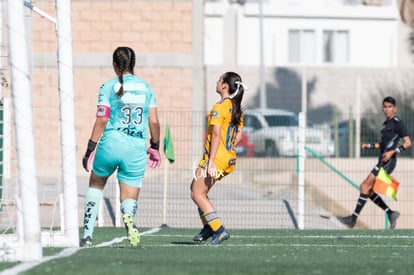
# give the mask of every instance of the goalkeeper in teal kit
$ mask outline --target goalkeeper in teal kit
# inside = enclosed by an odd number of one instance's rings
[[[100,89],[95,123],[82,162],[83,166],[87,172],[91,171],[88,190],[85,197],[84,232],[80,243],[80,247],[88,247],[92,246],[93,233],[98,211],[104,188],[108,178],[116,171],[120,189],[121,210],[129,242],[132,246],[138,246],[140,239],[139,233],[134,223],[134,219],[137,209],[137,202],[146,167],[158,168],[160,164],[159,144],[160,138],[160,131],[155,96],[150,85],[142,79],[134,75],[135,57],[134,51],[128,47],[118,47],[113,54],[113,66],[116,77],[104,83]],[[150,146],[147,150],[147,131],[149,127],[150,137]]]

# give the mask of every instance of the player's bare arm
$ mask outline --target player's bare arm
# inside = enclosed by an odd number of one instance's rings
[[[236,147],[238,146],[242,139],[242,129],[238,129],[233,145],[234,145],[234,148],[238,148]]]
[[[98,142],[104,131],[108,121],[108,117],[97,117],[94,124],[90,139],[91,140],[95,142]]]
[[[160,127],[158,117],[157,108],[151,107],[153,108],[149,108],[149,128],[152,142],[157,143],[160,141]]]
[[[208,166],[208,172],[210,176],[214,177],[214,176],[216,173],[216,168],[214,164],[214,160],[216,156],[218,149],[220,141],[221,135],[221,126],[217,125],[214,125],[213,127],[212,134],[211,143],[209,161],[210,159]]]

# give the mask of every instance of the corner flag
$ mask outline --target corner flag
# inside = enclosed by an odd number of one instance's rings
[[[175,159],[174,152],[171,135],[170,132],[170,128],[168,124],[167,124],[165,132],[164,142],[164,152],[166,156],[166,157],[170,163],[173,163]]]

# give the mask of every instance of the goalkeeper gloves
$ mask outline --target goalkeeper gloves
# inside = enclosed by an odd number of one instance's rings
[[[150,142],[151,146],[147,150],[147,152],[149,156],[147,160],[147,165],[152,168],[156,168],[160,167],[161,161],[161,159],[159,151],[159,142],[154,143],[151,138]]]
[[[98,143],[91,140],[88,141],[87,149],[84,155],[82,160],[82,164],[84,168],[87,172],[90,172],[92,165],[92,161],[94,157],[94,151],[96,147],[97,144]]]

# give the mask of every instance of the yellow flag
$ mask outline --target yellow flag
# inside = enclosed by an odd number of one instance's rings
[[[379,193],[384,194],[395,200],[397,200],[397,195],[399,184],[399,182],[394,178],[387,173],[383,167],[381,167],[376,178],[373,188],[374,190],[375,191]]]
[[[171,136],[170,129],[169,125],[167,124],[165,131],[164,144],[164,152],[166,156],[166,157],[170,163],[173,163],[175,159],[174,152],[174,150]]]

